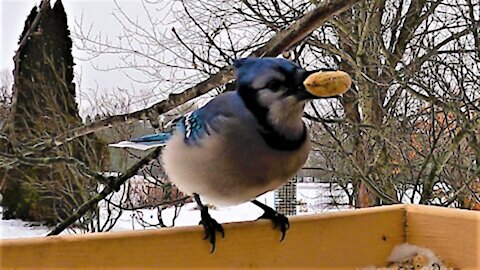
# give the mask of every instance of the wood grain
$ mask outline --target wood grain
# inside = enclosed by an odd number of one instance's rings
[[[476,211],[454,209],[430,206],[406,205],[407,214],[406,233],[407,241],[411,244],[429,248],[443,260],[448,264],[460,269],[480,269],[480,212]]]
[[[372,208],[291,218],[291,227],[284,242],[280,243],[280,232],[272,229],[271,223],[267,221],[225,224],[226,237],[218,240],[216,251],[211,255],[208,242],[202,240],[203,230],[200,226],[129,232],[101,233],[84,235],[60,236],[14,240],[5,240],[0,243],[0,269],[12,269],[195,269],[209,268],[228,269],[255,268],[272,269],[352,269],[372,265],[384,265],[391,250],[395,245],[403,242],[405,238],[404,231],[405,205]]]

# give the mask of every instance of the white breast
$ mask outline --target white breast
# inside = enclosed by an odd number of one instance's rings
[[[179,189],[188,194],[197,193],[207,202],[221,206],[233,205],[249,201],[264,193],[277,188],[282,185],[296,173],[306,161],[310,148],[310,142],[309,137],[300,149],[292,151],[279,151],[270,149],[265,143],[257,131],[231,119],[228,124],[235,128],[225,128],[223,134],[213,133],[201,141],[201,146],[184,144],[182,134],[176,134],[170,139],[165,148],[162,157],[163,164],[169,178]]]

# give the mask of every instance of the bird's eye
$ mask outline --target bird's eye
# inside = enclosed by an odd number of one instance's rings
[[[278,90],[281,86],[281,82],[277,80],[273,80],[269,82],[266,86],[266,88],[270,89],[271,90]]]

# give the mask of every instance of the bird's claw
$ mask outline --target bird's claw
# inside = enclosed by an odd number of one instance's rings
[[[288,218],[284,215],[279,213],[272,209],[266,209],[263,215],[258,218],[259,219],[267,219],[271,220],[273,224],[275,230],[278,226],[282,234],[280,242],[284,240],[286,235],[286,231],[290,228],[290,226]]]
[[[205,236],[203,238],[204,240],[208,239],[211,244],[211,251],[209,252],[213,253],[215,249],[216,236],[216,232],[219,232],[221,235],[223,239],[225,235],[224,230],[221,224],[220,224],[214,219],[209,215],[208,211],[202,211],[201,214],[201,219],[200,223],[204,228],[205,232]]]

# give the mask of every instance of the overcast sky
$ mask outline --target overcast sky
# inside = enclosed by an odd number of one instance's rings
[[[1,35],[0,50],[1,62],[0,69],[12,70],[14,65],[12,59],[17,46],[18,40],[24,25],[25,20],[33,6],[40,4],[41,0],[0,0],[1,28]],[[112,12],[115,6],[113,0],[63,0],[68,18],[69,30],[74,31],[75,20],[79,21],[82,16],[84,25],[91,25],[95,31],[101,31],[113,36],[120,32],[121,28],[113,17]],[[76,64],[76,74],[82,74],[82,91],[86,92],[101,89],[111,88],[125,84],[131,83],[124,75],[118,72],[103,72],[95,70],[89,62],[81,61],[82,56],[82,52],[77,51],[74,46],[73,53]],[[140,4],[140,0],[118,0],[117,2],[126,10],[131,14],[140,13],[142,9]],[[80,111],[86,111],[88,104],[82,101],[82,95],[77,92],[77,100],[80,104]],[[51,0],[52,5],[56,0]]]

